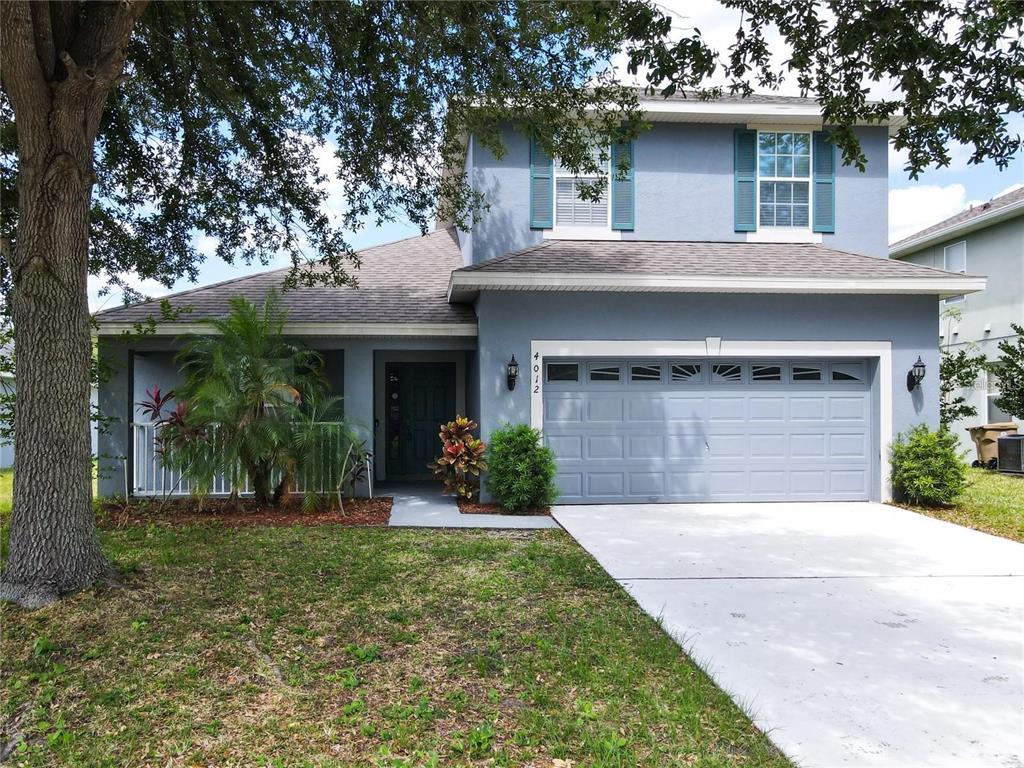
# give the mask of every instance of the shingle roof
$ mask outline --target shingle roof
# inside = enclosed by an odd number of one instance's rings
[[[606,274],[679,276],[866,279],[933,278],[961,278],[965,275],[904,262],[834,250],[816,244],[780,243],[634,241],[550,240],[538,245],[457,270],[456,274],[480,273],[525,274]]]
[[[758,104],[771,104],[805,106],[819,106],[819,102],[815,98],[808,97],[788,96],[770,93],[753,93],[747,96],[739,94],[730,94],[726,92],[719,97],[703,100],[706,103],[735,103]],[[648,101],[683,101],[702,102],[699,94],[695,91],[680,89],[668,97],[662,96],[658,90],[650,94],[646,93],[645,88],[637,88],[636,90],[641,100]]]
[[[890,251],[899,250],[909,243],[920,240],[927,240],[929,236],[948,230],[955,231],[969,224],[980,217],[993,215],[1006,208],[1024,202],[1024,186],[982,204],[973,206],[936,224],[919,231],[890,245]]]
[[[298,288],[281,293],[281,298],[290,323],[474,323],[476,319],[472,305],[450,304],[445,300],[450,272],[463,264],[454,228],[448,228],[359,251],[362,266],[353,272],[358,281],[358,287],[319,286]],[[194,321],[222,316],[227,313],[229,300],[238,295],[255,302],[260,302],[270,289],[281,290],[288,268],[243,277],[138,304],[110,309],[96,314],[99,324],[143,321],[151,316],[159,317],[159,302],[166,298],[174,308],[192,307],[192,311],[182,317],[182,321]]]

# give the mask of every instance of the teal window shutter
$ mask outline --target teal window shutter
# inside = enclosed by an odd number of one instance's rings
[[[816,130],[813,134],[813,156],[812,160],[813,170],[813,231],[823,233],[835,233],[835,149],[826,132]]]
[[[737,128],[734,133],[734,230],[738,232],[753,232],[757,229],[756,206],[757,162],[757,131]]]
[[[633,231],[635,216],[635,184],[633,142],[629,141],[613,143],[611,147],[611,213],[612,229],[619,231]],[[628,165],[628,169],[620,173],[620,165]]]
[[[536,229],[553,228],[554,173],[552,157],[542,148],[535,138],[530,139],[530,227]]]

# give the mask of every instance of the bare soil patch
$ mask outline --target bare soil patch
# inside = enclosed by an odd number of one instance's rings
[[[532,508],[520,513],[513,513],[498,504],[490,503],[471,502],[465,499],[459,498],[457,503],[461,514],[491,514],[525,516],[546,516],[550,515],[550,507],[544,507]]]

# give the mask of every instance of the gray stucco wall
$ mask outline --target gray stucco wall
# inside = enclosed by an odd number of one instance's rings
[[[945,247],[962,241],[966,243],[968,273],[989,277],[986,290],[966,296],[963,301],[952,303],[938,303],[938,314],[949,308],[957,309],[963,317],[956,323],[943,322],[941,328],[947,335],[942,342],[954,348],[972,343],[980,353],[991,359],[998,357],[998,342],[1012,335],[1011,323],[1024,323],[1024,215],[963,236],[941,242],[903,258],[907,262],[943,269]],[[991,324],[991,330],[985,333],[985,324]]]
[[[892,341],[893,354],[893,433],[923,422],[935,428],[938,421],[938,380],[937,319],[934,312],[934,296],[865,297],[861,296],[789,296],[689,294],[537,293],[484,292],[478,301],[480,360],[480,412],[485,441],[500,422],[528,423],[530,419],[530,390],[523,383],[510,393],[505,384],[504,365],[513,352],[519,361],[528,361],[533,340],[599,339],[604,340],[702,340],[709,336],[748,341]],[[906,373],[920,354],[929,371],[921,387],[912,394],[906,388]]]
[[[112,377],[100,385],[99,402],[102,413],[116,419],[99,438],[100,469],[99,492],[101,496],[123,495],[125,486],[123,457],[131,453],[131,420],[140,418],[133,404],[143,397],[146,389],[156,385],[165,390],[173,388],[181,379],[172,358],[178,341],[168,338],[153,338],[129,344],[117,338],[100,337],[98,346],[101,359],[111,367]],[[344,413],[361,428],[369,445],[373,445],[375,429],[379,441],[381,436],[375,409],[375,377],[383,359],[424,359],[432,353],[438,359],[463,360],[465,351],[475,350],[476,342],[473,338],[399,339],[302,337],[301,342],[324,353],[326,374],[331,385],[331,394],[344,396]],[[466,397],[463,385],[460,406],[465,407]],[[468,377],[464,372],[460,381],[464,383]]]
[[[740,126],[658,123],[635,141],[635,231],[623,233],[623,240],[744,241],[747,235],[733,230],[733,130]],[[466,163],[471,163],[470,183],[486,196],[490,206],[474,229],[471,240],[462,238],[464,258],[470,252],[475,263],[541,242],[543,232],[529,229],[529,140],[510,129],[503,134],[508,153],[500,161],[482,147],[471,144]],[[888,181],[887,176],[887,130],[883,128],[857,128],[868,163],[864,173],[849,165],[836,167],[836,234],[822,236],[824,246],[881,257],[887,254]]]

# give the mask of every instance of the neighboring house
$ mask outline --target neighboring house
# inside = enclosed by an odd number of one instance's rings
[[[1014,336],[1011,323],[1024,324],[1024,187],[975,206],[889,246],[889,257],[910,263],[957,272],[983,274],[989,277],[988,287],[983,292],[941,299],[938,310],[941,320],[939,325],[940,345],[953,353],[962,348],[991,360],[999,358],[998,343]],[[985,423],[1013,421],[993,404],[999,393],[997,378],[983,372],[974,388],[963,393],[978,412],[978,416],[959,421],[951,427],[966,449],[972,445],[965,428]]]
[[[557,458],[562,502],[888,499],[887,456],[894,435],[919,423],[938,424],[937,299],[984,289],[984,279],[886,259],[888,125],[856,128],[868,161],[866,172],[841,165],[822,131],[820,109],[813,100],[777,97],[728,98],[710,102],[671,97],[643,103],[653,128],[633,142],[611,147],[616,160],[625,152],[632,167],[597,204],[578,200],[575,180],[521,134],[506,130],[507,153],[499,160],[469,137],[464,171],[490,208],[470,233],[443,226],[431,234],[361,251],[360,288],[303,288],[285,294],[289,332],[324,353],[335,392],[343,395],[347,413],[366,426],[379,480],[420,479],[438,448],[437,423],[464,412],[480,421],[483,439],[504,422],[526,422],[542,429]],[[282,269],[170,296],[173,307],[193,307],[189,323],[159,325],[156,334],[134,345],[117,336],[132,323],[157,312],[156,302],[104,311],[97,316],[100,352],[119,372],[99,393],[102,409],[122,420],[104,439],[103,454],[124,454],[131,487],[140,493],[160,492],[160,475],[135,403],[150,386],[173,387],[180,378],[172,359],[179,335],[197,330],[193,321],[225,314],[231,295],[259,300],[286,277]],[[919,386],[908,392],[907,375],[919,357],[928,370]],[[100,492],[117,494],[125,483],[116,464]],[[522,368],[510,390],[508,366],[514,356]]]

